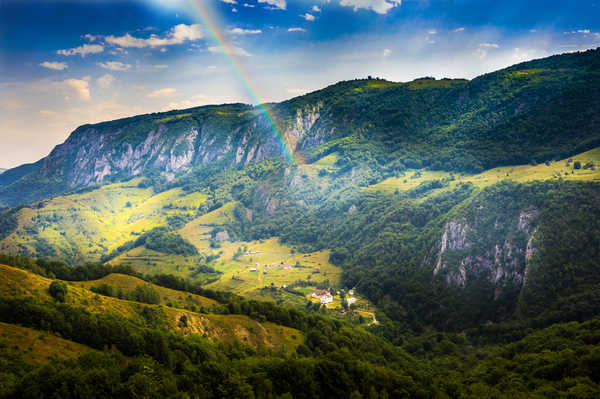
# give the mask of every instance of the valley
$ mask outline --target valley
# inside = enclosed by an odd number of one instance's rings
[[[406,82],[392,82],[373,77],[344,81],[279,103],[210,105],[135,116],[77,127],[66,140],[38,162],[7,170],[0,178],[0,397],[44,397],[43,391],[79,392],[73,397],[130,397],[287,399],[320,397],[387,398],[594,398],[600,393],[600,122],[600,49],[532,60],[467,80],[425,77]]]

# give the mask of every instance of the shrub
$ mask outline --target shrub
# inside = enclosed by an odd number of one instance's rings
[[[65,297],[67,293],[67,287],[65,283],[61,281],[55,281],[53,282],[52,282],[49,288],[49,292],[52,297],[56,300],[60,302],[65,302]]]

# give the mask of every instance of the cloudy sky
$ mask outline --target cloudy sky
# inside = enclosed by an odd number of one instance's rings
[[[372,75],[396,81],[405,81],[424,76],[469,78],[525,60],[600,46],[600,0],[301,0],[37,0],[0,0],[0,169],[40,159],[79,125],[143,113],[229,102],[281,101],[343,80]]]

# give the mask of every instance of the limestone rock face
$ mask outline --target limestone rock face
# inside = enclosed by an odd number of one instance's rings
[[[254,107],[242,104],[203,107],[187,110],[141,116],[79,127],[61,144],[55,147],[49,155],[30,167],[36,176],[33,180],[45,181],[52,180],[56,185],[55,191],[46,194],[52,195],[109,181],[125,180],[151,172],[160,174],[170,180],[198,166],[221,161],[224,168],[239,165],[248,165],[275,157],[286,157],[301,147],[307,148],[322,141],[326,135],[313,131],[321,119],[321,104],[288,107],[284,112],[292,112],[293,118],[279,118],[274,122]],[[272,114],[277,115],[280,110],[274,109]],[[278,204],[272,204],[270,208],[275,209]],[[306,141],[309,136],[314,138]]]
[[[504,221],[498,215],[486,214],[485,209],[476,209],[474,221],[467,221],[465,217],[448,221],[439,240],[439,249],[433,272],[433,277],[442,278],[447,284],[465,288],[473,280],[486,281],[495,287],[494,298],[498,298],[502,295],[503,289],[509,286],[520,288],[526,283],[527,267],[531,258],[535,252],[534,241],[536,231],[535,224],[539,212],[535,209],[528,209],[522,210],[515,216]]]

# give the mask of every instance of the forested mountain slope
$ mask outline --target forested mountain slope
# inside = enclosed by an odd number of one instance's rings
[[[599,49],[527,62],[470,80],[424,78],[403,84],[376,79],[346,81],[282,103],[266,105],[281,137],[258,108],[242,104],[211,106],[146,115],[79,127],[45,159],[0,173],[0,222],[0,397],[45,397],[46,392],[75,392],[74,397],[171,397],[310,398],[314,397],[423,398],[539,397],[592,398],[600,394],[598,317],[600,312],[600,53]],[[51,359],[50,342],[65,348],[65,357]],[[20,352],[38,348],[45,353],[27,362]],[[25,348],[24,340],[44,341]]]
[[[600,145],[600,123],[597,110],[600,106],[600,49],[580,53],[560,55],[524,63],[468,81],[425,78],[406,83],[396,83],[375,79],[348,81],[284,102],[266,105],[282,138],[277,138],[269,120],[254,107],[241,104],[202,107],[141,116],[79,127],[47,157],[35,163],[10,170],[0,176],[0,203],[13,206],[95,184],[129,179],[134,176],[158,174],[169,180],[205,164],[219,164],[223,168],[238,168],[283,154],[280,139],[297,158],[312,162],[336,150],[348,166],[367,161],[392,170],[402,165],[462,172],[476,172],[496,166],[562,158]]]

